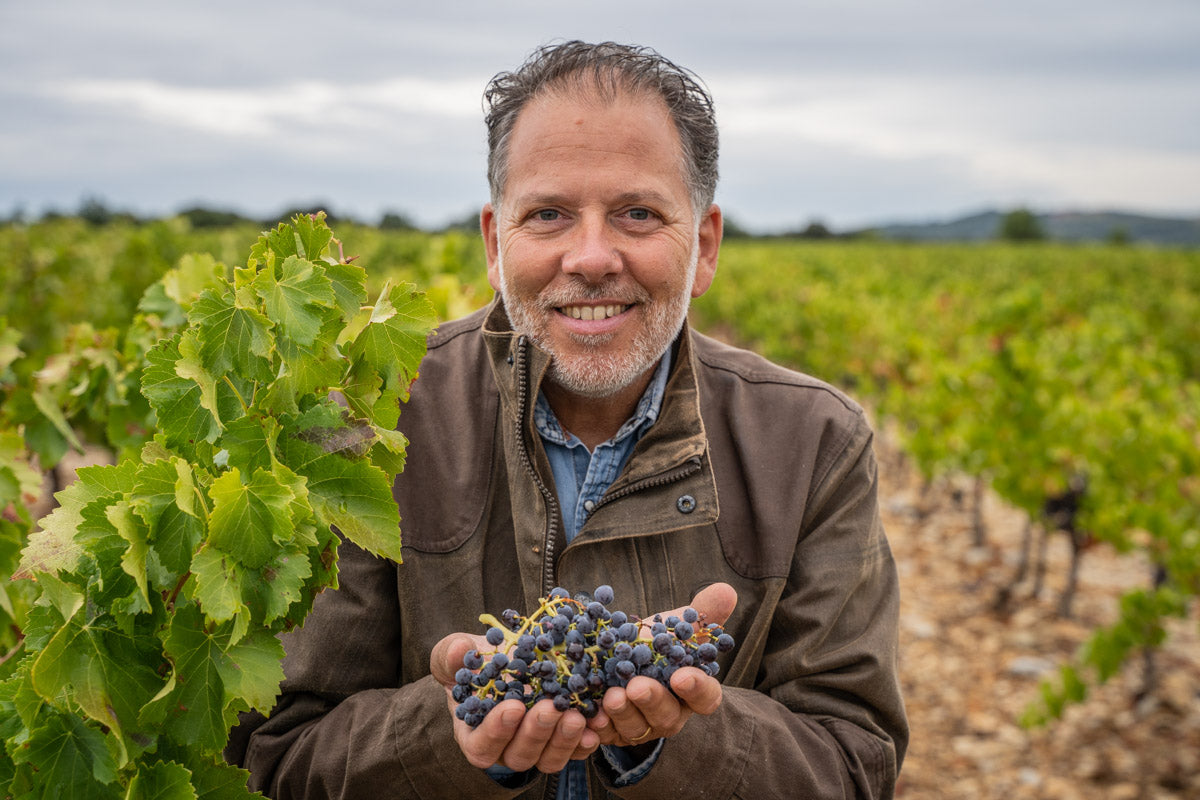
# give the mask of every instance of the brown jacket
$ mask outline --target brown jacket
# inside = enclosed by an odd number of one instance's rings
[[[890,798],[909,735],[897,678],[898,579],[877,510],[872,434],[859,407],[830,386],[684,329],[659,419],[639,443],[626,467],[569,546],[565,546],[548,461],[532,425],[533,401],[549,357],[510,331],[502,306],[496,305],[438,329],[399,424],[410,440],[409,465],[394,487],[402,518],[404,563],[400,566],[343,546],[340,590],[321,594],[304,628],[288,636],[283,695],[269,721],[236,729],[227,755],[252,770],[252,786],[278,798],[541,798],[551,788],[545,775],[519,790],[504,789],[466,761],[454,739],[444,690],[429,675],[428,655],[437,640],[454,631],[482,632],[479,613],[530,609],[554,585],[587,592],[603,582],[614,586],[617,608],[641,614],[685,605],[703,585],[722,580],[736,587],[739,604],[725,626],[738,640],[735,652],[722,657],[723,702],[713,716],[695,716],[663,748],[651,772],[633,786],[617,790],[602,756],[591,757],[591,797],[663,798],[691,785],[696,796],[720,798]]]

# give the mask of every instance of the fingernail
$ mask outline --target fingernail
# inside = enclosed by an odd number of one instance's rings
[[[524,715],[524,709],[513,707],[504,709],[501,713],[501,722],[505,728],[514,729],[519,725]]]

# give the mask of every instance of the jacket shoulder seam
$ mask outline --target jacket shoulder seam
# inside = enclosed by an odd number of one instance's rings
[[[702,352],[700,347],[696,349],[696,358],[709,368],[727,373],[747,382],[758,384],[773,384],[824,393],[834,399],[847,410],[856,415],[863,415],[862,407],[839,389],[825,381],[805,373],[775,364],[749,351],[743,351],[700,334],[694,335],[715,347],[726,349],[731,353],[746,352],[749,361],[760,361],[763,366],[758,367],[745,363],[734,363],[733,359],[720,357],[721,353]]]

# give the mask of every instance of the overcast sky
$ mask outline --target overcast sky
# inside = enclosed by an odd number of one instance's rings
[[[438,225],[476,211],[486,195],[481,90],[493,73],[517,66],[533,47],[558,38],[611,39],[649,45],[701,75],[713,93],[722,134],[720,205],[739,224],[758,231],[793,229],[818,218],[837,230],[884,222],[947,219],[987,207],[1029,206],[1037,210],[1116,209],[1200,217],[1200,3],[1195,0],[1007,0],[831,0],[824,2],[739,0],[511,2],[500,0],[267,2],[208,0],[202,3],[0,0],[0,215],[76,209],[88,195],[141,214],[167,214],[196,203],[264,216],[314,201],[373,222],[385,209],[405,213],[423,225]]]

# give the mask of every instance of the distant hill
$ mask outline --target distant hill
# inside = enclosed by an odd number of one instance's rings
[[[1071,242],[1103,242],[1119,238],[1131,243],[1142,243],[1173,246],[1200,246],[1200,218],[1189,219],[1160,217],[1119,212],[1058,212],[1034,214],[1049,240]],[[949,221],[883,225],[869,230],[878,238],[913,241],[982,241],[996,238],[1006,212],[986,211]]]

